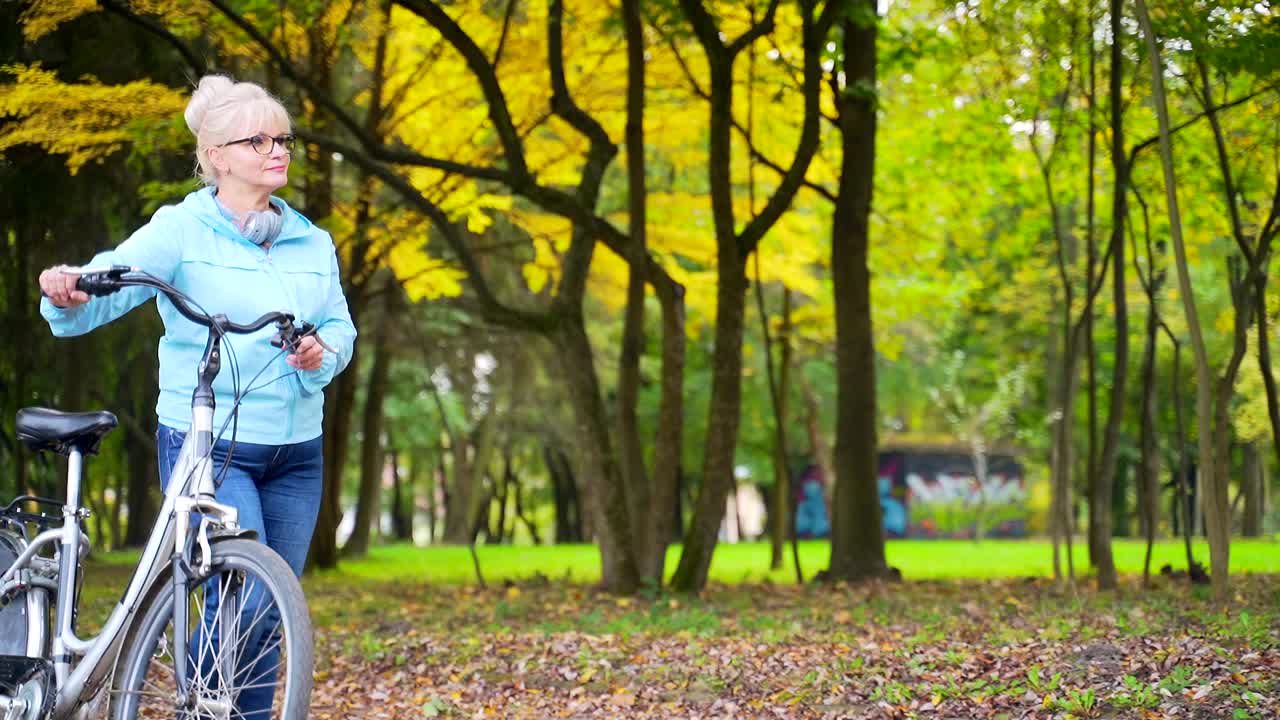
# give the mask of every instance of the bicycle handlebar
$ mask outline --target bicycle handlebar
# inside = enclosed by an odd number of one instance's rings
[[[234,323],[222,314],[210,316],[192,307],[181,293],[167,283],[148,273],[128,266],[114,265],[106,268],[81,268],[75,288],[92,296],[102,297],[131,286],[149,287],[165,294],[182,316],[197,324],[211,329],[240,334],[251,334],[275,322],[279,330],[270,342],[277,347],[293,346],[301,338],[315,333],[316,327],[307,321],[295,328],[293,313],[277,311],[267,313],[247,324]]]

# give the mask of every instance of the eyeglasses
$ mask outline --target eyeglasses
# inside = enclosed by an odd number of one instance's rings
[[[263,134],[257,134],[253,136],[224,143],[221,147],[238,144],[249,144],[255,152],[261,155],[270,155],[274,150],[276,145],[280,146],[287,152],[291,153],[296,138],[292,133],[274,137]]]

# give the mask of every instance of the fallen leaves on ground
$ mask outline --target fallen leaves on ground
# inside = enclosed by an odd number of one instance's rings
[[[533,582],[486,589],[386,584],[356,588],[338,579],[310,580],[306,589],[316,618],[317,668],[312,718],[703,718],[1272,718],[1280,716],[1280,576],[1249,576],[1234,579],[1238,597],[1229,612],[1216,611],[1204,592],[1181,584],[1166,584],[1147,592],[1132,584],[1115,594],[1063,589],[1046,580],[790,586],[765,585],[714,587],[697,597],[661,595],[621,599],[581,586]]]

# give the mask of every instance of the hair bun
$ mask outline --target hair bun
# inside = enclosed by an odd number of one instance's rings
[[[204,123],[208,111],[215,105],[219,97],[234,86],[234,81],[224,75],[208,75],[201,78],[184,113],[185,120],[192,133],[198,136]]]

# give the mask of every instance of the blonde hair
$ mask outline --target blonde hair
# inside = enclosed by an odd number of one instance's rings
[[[288,112],[280,102],[259,85],[251,82],[237,82],[223,75],[208,75],[201,78],[184,113],[185,121],[196,139],[197,176],[207,185],[217,185],[218,174],[208,155],[208,149],[241,138],[244,134],[254,132],[269,124],[284,127],[287,132],[292,125]]]

